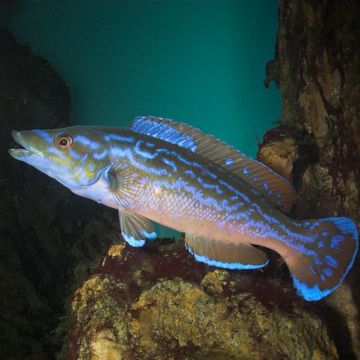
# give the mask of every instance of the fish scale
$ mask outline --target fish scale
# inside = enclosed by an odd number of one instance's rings
[[[193,153],[184,154],[184,151],[180,154],[175,151],[159,147],[152,143],[147,143],[147,148],[144,141],[140,140],[134,144],[133,152],[129,158],[132,165],[137,166],[141,169],[145,168],[149,171],[154,168],[156,173],[164,169],[163,164],[165,158],[176,165],[182,175],[180,179],[176,175],[166,168],[167,174],[172,174],[173,181],[164,180],[163,173],[154,177],[148,183],[150,188],[162,188],[162,198],[161,203],[157,204],[155,210],[161,212],[164,222],[164,213],[173,212],[174,208],[168,205],[173,204],[176,209],[177,216],[174,221],[166,221],[165,225],[184,232],[184,228],[178,228],[176,224],[181,223],[180,217],[194,219],[191,223],[192,230],[196,232],[196,220],[223,223],[231,224],[233,229],[241,234],[245,232],[258,238],[256,244],[263,245],[262,238],[266,239],[270,237],[284,243],[291,242],[294,246],[299,247],[301,235],[289,230],[292,226],[292,222],[283,217],[281,222],[270,214],[276,210],[264,203],[260,206],[239,190],[241,184],[240,180],[235,186],[224,180],[217,181],[218,178],[223,178],[226,171],[220,168],[213,168],[212,164],[207,164],[206,168],[198,162],[192,161]],[[152,207],[153,197],[153,191],[146,197],[148,201],[137,208],[132,209],[149,217],[154,218],[153,214],[149,211]],[[185,208],[179,207],[185,193],[190,200],[189,206]],[[240,197],[252,216],[248,216],[241,208],[241,203],[235,201]],[[225,196],[215,198],[212,190],[217,187]],[[196,182],[184,174],[190,172],[196,173]],[[276,229],[274,225],[283,222],[287,224]],[[204,216],[207,210],[211,212],[209,217]],[[221,232],[218,241],[222,240]],[[143,211],[142,206],[148,209]],[[229,200],[235,196],[235,200]],[[276,216],[281,217],[280,212]],[[144,189],[138,192],[143,193]],[[262,218],[259,222],[258,217]]]
[[[319,300],[333,291],[341,284],[354,262],[358,249],[358,232],[355,224],[350,218],[336,217],[321,219],[298,220],[287,217],[292,205],[296,200],[296,192],[288,182],[263,164],[249,158],[239,151],[215,138],[185,124],[151,116],[136,118],[129,129],[79,126],[59,129],[13,132],[14,139],[24,149],[11,149],[10,154],[16,159],[26,162],[67,187],[74,193],[118,210],[122,238],[132,246],[139,247],[156,237],[151,220],[185,233],[185,244],[196,260],[218,267],[230,269],[258,269],[266,266],[269,261],[265,252],[253,245],[269,248],[279,253],[285,260],[299,295],[309,301]]]

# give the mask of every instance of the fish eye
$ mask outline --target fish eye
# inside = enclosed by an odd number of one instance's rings
[[[68,150],[71,148],[72,144],[73,141],[71,136],[67,134],[60,134],[56,139],[56,144],[60,149],[64,150]]]

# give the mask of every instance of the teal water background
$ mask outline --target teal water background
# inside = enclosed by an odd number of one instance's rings
[[[277,88],[266,89],[263,85],[266,62],[273,57],[278,20],[278,0],[201,1],[197,0],[179,1],[134,1],[26,0],[16,2],[5,24],[21,44],[28,44],[34,53],[48,60],[70,88],[72,96],[72,123],[125,126],[137,115],[157,115],[188,123],[217,136],[252,156],[256,155],[257,141],[280,117],[280,97]]]
[[[274,87],[267,89],[263,86],[266,62],[273,57],[278,20],[277,12],[278,2],[274,0],[201,1],[197,0],[181,1],[161,1],[37,0],[22,0],[15,3],[4,24],[13,34],[20,44],[29,45],[34,53],[46,59],[70,87],[72,98],[72,123],[77,124],[95,124],[126,126],[136,115],[157,115],[188,123],[225,140],[251,156],[256,156],[257,138],[261,139],[265,131],[274,126],[280,115],[280,98],[278,90]],[[177,236],[175,232],[156,226],[159,236]]]

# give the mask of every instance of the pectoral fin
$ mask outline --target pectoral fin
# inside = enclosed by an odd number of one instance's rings
[[[133,167],[126,163],[116,163],[108,170],[107,175],[108,185],[119,208],[118,212],[120,225],[122,236],[128,244],[134,247],[142,247],[148,239],[153,239],[157,237],[157,235],[154,231],[151,222],[146,218],[129,210],[129,205],[133,202],[137,195],[141,190],[141,186],[139,182],[139,175],[137,170]]]
[[[197,237],[187,233],[185,237],[185,242],[188,249],[194,256],[196,260],[213,266],[230,269],[255,269],[264,267],[269,263],[265,253],[249,244],[238,244],[225,242]]]
[[[153,227],[150,221],[144,217],[122,208],[119,212],[119,217],[120,225],[122,236],[126,242],[130,245],[134,247],[142,247],[148,239],[153,239],[157,237],[157,234],[154,232]]]
[[[132,202],[141,191],[141,185],[139,181],[139,174],[138,170],[129,164],[124,162],[120,162],[114,164],[107,173],[107,177],[108,185],[119,208],[128,208],[130,203]]]

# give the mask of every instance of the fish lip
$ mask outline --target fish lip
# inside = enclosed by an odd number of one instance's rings
[[[17,149],[19,148],[13,148],[9,149],[9,154],[16,159],[23,159],[30,156],[35,155],[39,155],[43,156],[41,152],[35,149],[28,144],[26,142],[19,131],[14,130],[10,133],[12,137],[16,143],[23,147],[24,148]]]
[[[20,145],[27,150],[31,151],[29,146],[28,146],[24,140],[21,135],[21,132],[14,130],[11,133],[11,135],[13,139],[16,143]],[[15,150],[17,150],[16,148]]]

